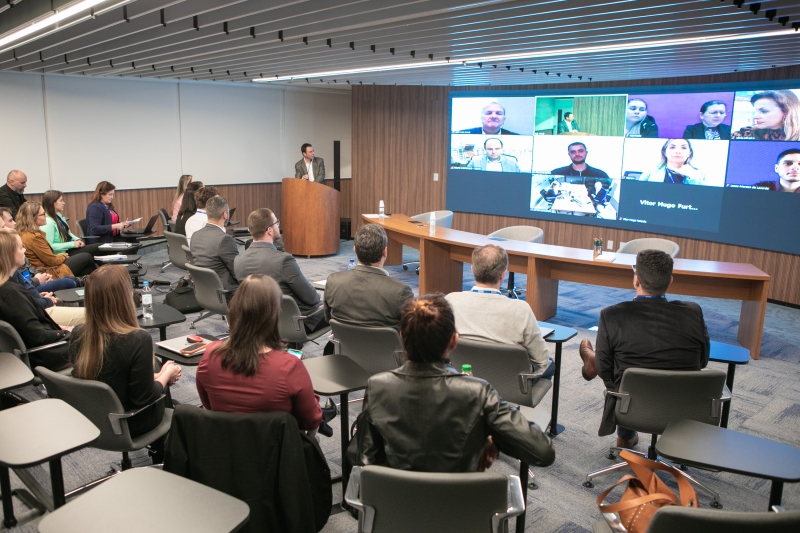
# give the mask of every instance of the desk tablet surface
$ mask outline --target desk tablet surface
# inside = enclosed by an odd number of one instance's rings
[[[249,507],[245,502],[204,485],[176,475],[152,468],[135,468],[123,472],[44,517],[39,525],[40,533],[138,533],[172,533],[185,531],[195,533],[226,533],[239,530],[249,518]],[[175,502],[176,495],[180,495],[179,502]]]
[[[0,353],[0,391],[4,391],[25,385],[33,381],[34,376],[30,369],[21,360],[11,353]]]

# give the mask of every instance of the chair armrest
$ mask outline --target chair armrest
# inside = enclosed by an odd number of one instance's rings
[[[304,323],[303,321],[309,317],[304,315],[300,315],[298,316],[292,316],[292,321],[295,328],[295,331],[302,331],[304,328]]]
[[[341,355],[341,345],[339,341],[334,338],[332,338],[330,342],[333,344],[334,350],[334,354],[339,355]]]
[[[111,424],[113,433],[116,435],[120,435],[123,433],[120,420],[130,418],[151,407],[167,397],[163,393],[160,397],[151,403],[134,411],[128,411],[122,414],[114,413],[109,413],[108,417]]]
[[[218,300],[220,304],[227,303],[224,294],[226,294],[230,292],[229,290],[221,289],[217,289],[217,294]]]
[[[724,385],[721,397],[718,399],[712,399],[712,418],[718,418],[721,416],[722,406],[725,402],[730,402],[732,398],[732,393],[726,384]]]
[[[30,361],[28,355],[39,351],[67,344],[67,340],[63,340],[57,342],[33,348],[24,350],[14,349],[14,355],[22,361],[29,368],[31,368]]]
[[[407,356],[407,354],[405,350],[397,350],[393,352],[393,353],[396,363],[398,367],[403,365],[408,361]]]
[[[518,376],[520,393],[524,394],[528,394],[530,385],[535,383],[541,379],[541,375],[537,375],[530,373],[520,373]]]
[[[785,512],[785,509],[780,505],[774,505],[769,509],[773,512],[777,513],[781,513]]]
[[[521,482],[518,476],[509,475],[508,478],[508,497],[509,499],[507,511],[504,513],[496,513],[492,518],[492,529],[493,533],[499,533],[508,530],[504,527],[509,519],[520,515],[525,512],[526,507],[522,489]]]
[[[363,504],[359,497],[360,489],[360,482],[361,466],[355,466],[352,469],[344,499],[346,503],[361,513],[362,517],[362,522],[360,531],[363,533],[371,533],[373,528],[375,512],[374,507]]]
[[[603,394],[613,396],[619,399],[621,403],[620,406],[620,413],[627,413],[630,403],[631,399],[629,394],[625,393],[621,393],[605,390]]]

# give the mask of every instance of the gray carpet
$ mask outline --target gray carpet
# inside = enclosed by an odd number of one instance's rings
[[[578,345],[584,337],[594,341],[594,334],[587,329],[596,325],[600,309],[633,296],[633,291],[561,282],[558,314],[549,321],[578,329],[578,335],[564,345],[559,419],[567,430],[554,439],[557,451],[556,461],[551,467],[534,469],[540,489],[529,492],[526,530],[540,532],[590,532],[592,523],[600,518],[595,502],[598,493],[617,480],[620,474],[600,478],[593,489],[582,488],[581,484],[587,472],[612,463],[604,457],[613,437],[597,438],[602,402],[602,384],[598,381],[586,383],[581,377]],[[796,446],[800,441],[800,310],[769,304],[767,311],[760,359],[737,369],[729,428]],[[692,474],[719,492],[726,510],[766,511],[770,485],[768,481],[731,474],[704,472],[692,469]],[[62,461],[67,491],[102,476],[119,455],[85,448],[66,457]],[[712,340],[735,344],[740,301],[684,297],[702,305]],[[337,256],[315,259],[297,259],[308,280],[321,280],[334,271],[345,269],[353,254],[352,241],[342,242],[341,253]],[[141,260],[150,269],[146,279],[176,280],[184,273],[173,266],[161,273],[159,267],[166,258],[166,250],[161,246]],[[172,397],[180,402],[199,405],[192,367],[184,367],[182,380],[172,389]],[[321,445],[335,476],[341,472],[341,457],[338,437],[339,418],[333,420],[334,438],[321,437]],[[356,521],[344,512],[331,517],[323,531],[327,533],[356,532]],[[225,332],[225,323],[214,316],[198,323],[195,332],[217,334]],[[783,503],[787,509],[800,509],[800,485],[785,485]],[[418,289],[418,278],[412,269],[405,271],[400,266],[387,268],[393,276]],[[492,470],[504,473],[518,473],[518,462],[502,455]],[[189,321],[168,327],[169,338],[189,334]],[[49,488],[47,466],[29,469],[40,481]],[[309,343],[304,349],[307,358],[321,356],[322,346]],[[37,521],[32,521],[11,531],[35,533]],[[136,465],[150,464],[145,452],[132,456]],[[405,261],[419,259],[417,250],[405,248]],[[31,399],[43,397],[38,391],[29,388],[23,393]],[[471,287],[473,279],[465,264],[465,288]],[[360,410],[360,403],[351,404],[351,421]],[[341,499],[340,484],[334,485],[334,502]],[[158,287],[155,302],[163,300],[165,287]],[[516,275],[516,285],[525,287],[525,275]],[[700,493],[701,506],[708,506],[710,499]],[[12,472],[12,487],[20,487],[21,483]],[[710,363],[710,367],[726,370],[724,364]],[[15,512],[26,510],[15,500]],[[550,396],[541,404],[550,409]],[[644,439],[637,449],[645,450]],[[158,341],[158,332],[153,330],[153,338]]]

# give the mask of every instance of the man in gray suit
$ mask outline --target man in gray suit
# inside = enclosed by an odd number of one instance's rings
[[[231,291],[226,295],[229,302],[239,284],[238,280],[235,274],[234,261],[238,254],[238,248],[232,237],[228,235],[225,229],[225,224],[229,216],[229,207],[227,201],[218,195],[208,200],[206,207],[208,222],[204,227],[194,233],[190,244],[190,248],[193,258],[192,265],[213,270],[218,274],[224,289]]]
[[[304,321],[307,332],[312,332],[329,325],[323,318],[322,306],[319,294],[303,275],[295,258],[290,254],[277,250],[274,241],[280,237],[279,221],[270,209],[259,208],[248,215],[248,227],[253,238],[252,244],[234,260],[234,268],[237,279],[242,280],[250,274],[262,274],[272,277],[279,285],[284,295],[291,296],[297,303],[302,315],[309,317]]]
[[[315,158],[313,146],[308,143],[304,143],[301,147],[301,151],[303,158],[295,164],[295,178],[302,179],[319,183],[324,183],[325,173],[324,160],[321,158]]]
[[[413,292],[409,286],[391,277],[383,268],[387,255],[388,238],[382,227],[377,224],[366,224],[357,231],[354,240],[354,249],[358,259],[358,264],[353,271],[336,272],[328,276],[324,295],[325,317],[328,321],[332,318],[347,324],[370,327],[397,327],[404,305],[413,298]]]

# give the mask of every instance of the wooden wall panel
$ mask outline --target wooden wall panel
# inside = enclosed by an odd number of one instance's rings
[[[352,88],[353,171],[350,214],[355,230],[360,224],[360,213],[376,213],[379,199],[385,200],[387,212],[413,214],[445,208],[445,184],[447,165],[447,140],[448,91],[483,90],[487,87],[363,86]],[[800,256],[684,238],[667,237],[679,243],[682,257],[752,263],[772,276],[769,298],[800,305],[800,279],[792,273],[800,269]],[[619,242],[656,234],[600,228],[569,223],[475,214],[457,213],[454,218],[454,228],[485,234],[505,226],[520,224],[532,224],[544,228],[546,243],[568,246],[586,247],[593,236],[614,240],[616,249]],[[583,89],[636,86],[682,85],[796,79],[800,79],[800,66],[711,76],[639,80],[627,82],[607,82],[495,87],[491,89],[562,89],[569,92]],[[439,182],[433,182],[432,173],[439,173]]]

